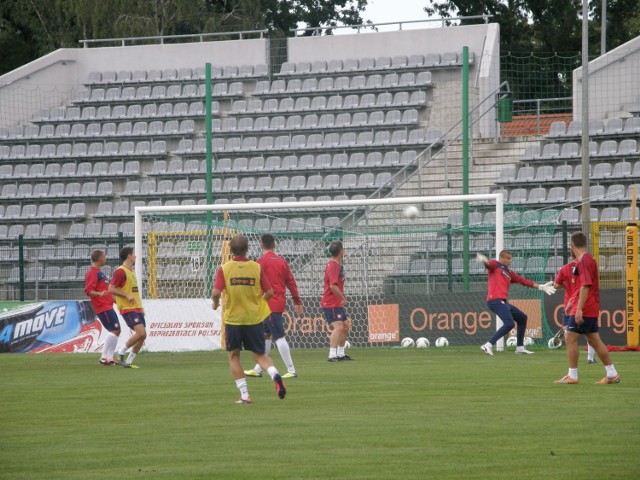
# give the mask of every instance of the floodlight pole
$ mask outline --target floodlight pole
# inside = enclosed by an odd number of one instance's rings
[[[607,33],[607,0],[602,0],[601,11],[601,44],[600,55],[606,54],[607,48],[606,43],[607,43],[606,39]]]
[[[590,213],[590,183],[589,160],[589,94],[588,85],[589,69],[588,65],[589,61],[588,42],[588,0],[583,0],[582,17],[582,123],[582,133],[581,137],[582,149],[581,161],[582,175],[582,209],[581,214],[582,226],[582,230],[587,237],[588,244],[590,240],[590,228],[591,224]]]

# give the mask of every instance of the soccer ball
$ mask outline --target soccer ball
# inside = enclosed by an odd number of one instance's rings
[[[405,207],[403,211],[403,215],[408,219],[414,219],[418,217],[419,215],[419,209],[413,205],[409,205]]]
[[[557,349],[561,347],[562,347],[563,343],[561,339],[553,337],[554,338],[549,339],[548,344],[548,348],[553,349]]]
[[[416,340],[416,347],[419,348],[426,348],[430,346],[430,343],[428,339],[424,337],[421,337]]]
[[[401,342],[401,346],[406,348],[407,347],[413,347],[415,344],[414,340],[412,338],[406,337]]]
[[[346,341],[344,347],[345,348],[350,348],[351,346],[350,342],[348,341]]]
[[[532,337],[526,336],[524,339],[524,344],[525,346],[529,346],[534,344]]]
[[[435,342],[436,347],[445,347],[449,345],[449,344],[448,340],[444,337],[439,337]]]
[[[509,337],[506,342],[506,344],[508,347],[512,347],[516,346],[517,342],[517,341],[516,337]]]

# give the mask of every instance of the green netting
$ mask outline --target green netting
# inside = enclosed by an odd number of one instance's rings
[[[148,298],[209,298],[212,274],[229,256],[227,241],[235,234],[248,236],[250,245],[249,258],[260,257],[259,238],[262,233],[273,233],[278,243],[277,251],[287,259],[296,277],[305,306],[305,315],[297,319],[293,313],[287,318],[294,344],[301,346],[324,346],[326,333],[319,304],[328,254],[326,248],[333,239],[341,239],[345,247],[346,292],[349,299],[348,311],[354,322],[352,343],[359,345],[379,345],[381,337],[395,343],[405,336],[435,338],[445,336],[452,345],[478,343],[496,328],[485,305],[486,275],[483,266],[474,261],[476,251],[495,257],[495,204],[469,203],[467,215],[462,203],[423,204],[418,219],[407,219],[402,215],[403,205],[354,208],[267,210],[250,209],[180,214],[144,214],[143,219],[146,232],[144,250],[146,257],[143,287]],[[547,263],[555,232],[558,212],[554,210],[533,210],[507,205],[504,214],[504,247],[512,252],[515,271],[539,283],[548,275]],[[511,289],[511,298],[536,310],[531,335],[540,345],[554,333],[547,325],[540,291],[516,286]],[[394,331],[396,335],[378,336],[377,329]],[[389,304],[397,306],[397,313],[388,313]]]

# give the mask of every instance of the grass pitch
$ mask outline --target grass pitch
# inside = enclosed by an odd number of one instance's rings
[[[97,354],[0,355],[0,479],[254,479],[284,478],[407,479],[417,478],[592,479],[638,478],[640,365],[637,353],[613,353],[613,359],[623,379],[619,385],[594,385],[605,373],[601,364],[587,366],[585,353],[581,352],[580,385],[553,385],[553,381],[566,373],[566,351],[537,350],[536,355],[519,357],[508,351],[489,358],[476,347],[433,349],[424,350],[391,348],[351,349],[355,362],[326,363],[326,350],[292,350],[300,378],[288,380],[287,399],[278,400],[272,382],[266,378],[248,379],[253,405],[234,405],[237,395],[224,352],[139,355],[140,370],[98,366]],[[249,353],[243,355],[244,368],[251,368]],[[281,360],[275,351],[276,365],[281,368]]]

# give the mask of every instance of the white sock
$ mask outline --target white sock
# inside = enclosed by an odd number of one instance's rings
[[[278,371],[275,366],[272,366],[267,369],[267,372],[270,376],[272,380],[274,379],[275,375],[279,374],[278,373]]]
[[[129,365],[131,365],[135,359],[137,355],[136,353],[130,352],[126,360],[126,364]]]
[[[576,367],[575,369],[569,368],[568,372],[568,376],[572,379],[577,380],[578,378],[578,370]]]
[[[613,377],[617,375],[618,375],[614,365],[613,364],[605,366],[607,376],[609,377]]]
[[[242,379],[235,380],[236,386],[240,392],[242,400],[246,400],[249,398],[248,389],[247,385],[246,378],[242,378]]]
[[[287,341],[285,337],[283,337],[276,340],[277,349],[283,361],[285,364],[289,373],[296,373],[294,365],[291,356],[290,348]]]
[[[127,348],[126,343],[122,345],[117,351],[119,355],[124,355],[126,352]]]
[[[344,351],[344,346],[338,346],[337,348],[337,352],[336,352],[338,357],[340,357],[344,356],[345,352]]]
[[[104,343],[102,356],[107,359],[112,360],[118,341],[118,336],[109,331],[106,338]]]
[[[329,358],[333,358],[337,357],[337,349],[335,348],[330,348],[329,357]]]
[[[589,344],[587,346],[587,352],[588,360],[593,360],[594,358],[595,353],[595,349]]]

